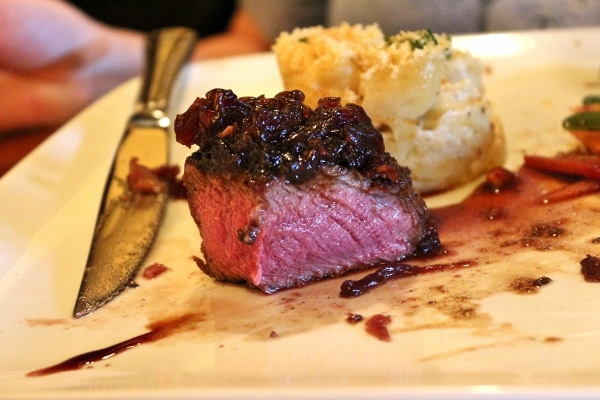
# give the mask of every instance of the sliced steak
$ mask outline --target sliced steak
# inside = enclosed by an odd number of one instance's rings
[[[237,97],[232,91],[215,89],[193,103],[187,111],[176,118],[175,127],[178,142],[188,146],[198,145],[199,149],[186,159],[183,177],[192,216],[200,230],[204,260],[198,264],[204,272],[219,280],[245,282],[267,293],[390,261],[397,261],[418,253],[435,252],[440,247],[436,229],[423,200],[411,185],[409,169],[400,166],[384,149],[381,135],[361,108],[351,104],[342,107],[338,99],[325,97],[314,111],[302,103],[304,96],[300,91],[282,92],[273,98],[257,97]]]

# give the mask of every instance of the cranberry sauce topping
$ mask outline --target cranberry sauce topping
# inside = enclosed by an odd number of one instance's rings
[[[187,146],[198,145],[198,150],[191,156],[202,170],[237,173],[246,171],[252,180],[263,181],[275,177],[282,177],[290,183],[302,183],[313,177],[320,167],[336,165],[355,170],[381,184],[408,180],[408,169],[399,166],[391,156],[385,152],[382,134],[373,126],[370,119],[361,107],[353,104],[342,106],[339,98],[322,98],[315,110],[303,104],[304,94],[298,90],[281,92],[273,98],[259,97],[237,97],[231,90],[213,89],[207,93],[205,98],[197,98],[187,111],[177,116],[175,120],[176,141]]]

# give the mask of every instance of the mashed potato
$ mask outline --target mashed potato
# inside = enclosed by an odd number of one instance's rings
[[[383,133],[387,149],[400,163],[411,168],[414,187],[423,192],[441,191],[469,181],[504,161],[505,147],[501,127],[491,111],[489,100],[485,97],[482,80],[483,68],[481,62],[467,53],[452,49],[449,37],[427,31],[403,32],[386,38],[377,25],[356,25],[342,24],[333,28],[313,27],[300,29],[280,34],[273,47],[286,90],[299,89],[305,93],[307,104],[315,107],[320,98],[329,96],[340,97],[343,103],[351,102],[362,106]]]

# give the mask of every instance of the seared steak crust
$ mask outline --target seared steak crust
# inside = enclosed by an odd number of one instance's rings
[[[219,280],[243,281],[267,293],[390,261],[396,261],[415,254],[437,251],[440,247],[436,229],[422,198],[412,187],[409,169],[400,166],[384,149],[381,133],[374,128],[362,108],[351,104],[342,106],[337,98],[323,98],[314,111],[302,103],[304,96],[300,91],[282,92],[273,98],[257,97],[238,97],[229,90],[214,89],[195,101],[186,112],[176,117],[175,126],[178,141],[188,146],[195,144],[199,149],[186,159],[183,179],[188,191],[190,211],[202,235],[203,271]]]

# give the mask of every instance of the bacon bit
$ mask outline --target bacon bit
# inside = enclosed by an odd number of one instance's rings
[[[182,181],[178,176],[180,172],[180,167],[176,165],[166,165],[153,169],[153,171],[161,180],[165,181],[168,185],[168,192],[170,197],[174,199],[187,199],[187,190]]]
[[[169,194],[172,199],[181,200],[186,200],[187,198],[187,189],[181,179],[178,179],[171,182],[169,182]]]
[[[177,165],[165,165],[152,169],[152,172],[157,175],[160,179],[168,181],[176,179],[180,172],[180,167]]]
[[[505,168],[501,167],[495,167],[486,174],[486,183],[491,189],[495,191],[499,191],[510,187],[514,185],[516,181],[516,175],[511,171]]]
[[[183,184],[182,180],[177,178],[180,172],[180,167],[176,165],[166,165],[151,169],[139,163],[137,158],[130,159],[130,170],[126,180],[131,192],[142,194],[156,194],[168,191],[170,197],[177,199],[187,199],[187,190]]]
[[[600,180],[600,157],[589,155],[570,155],[566,156],[549,157],[535,156],[524,156],[525,166],[542,171],[560,173],[578,176],[596,180]]]
[[[397,170],[395,170],[392,166],[385,164],[387,165],[380,165],[375,168],[376,175],[383,178],[388,179],[395,182],[399,180],[399,174]]]
[[[365,328],[368,333],[373,336],[380,340],[389,342],[391,339],[387,326],[391,321],[391,317],[380,314],[377,314],[367,319]]]
[[[150,280],[153,279],[167,271],[168,271],[169,268],[163,264],[159,263],[155,263],[146,267],[143,272],[142,276],[146,279]]]
[[[584,179],[579,181],[569,184],[546,194],[540,198],[540,202],[545,204],[552,203],[574,199],[578,197],[596,192],[600,190],[600,181],[589,179]]]
[[[234,132],[234,127],[233,125],[229,125],[223,129],[217,136],[220,138],[224,138],[224,137],[228,136]]]
[[[154,171],[149,168],[138,163],[138,159],[133,157],[130,161],[130,170],[127,179],[127,183],[132,193],[147,194],[157,194],[165,192],[167,188],[166,184],[158,177]]]

